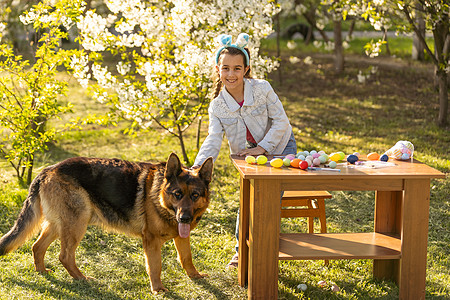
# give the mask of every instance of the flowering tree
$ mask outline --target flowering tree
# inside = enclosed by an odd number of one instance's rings
[[[343,16],[350,15],[359,15],[369,20],[376,30],[391,27],[400,32],[414,32],[421,42],[434,65],[436,70],[436,77],[439,88],[439,99],[440,107],[438,119],[438,123],[441,127],[447,124],[448,104],[448,78],[450,71],[450,5],[447,0],[408,0],[398,1],[376,0],[371,1],[367,0],[341,0],[337,1],[331,0],[326,0],[336,8],[343,11]],[[425,41],[425,31],[420,30],[415,21],[415,16],[419,14],[422,16],[425,21],[427,30],[433,32],[434,44],[434,53]],[[379,41],[374,44],[366,46],[366,52],[373,56],[377,54],[383,41]]]
[[[328,51],[334,51],[335,57],[335,71],[338,73],[342,73],[344,69],[344,50],[348,45],[347,41],[342,41],[342,31],[341,29],[342,15],[341,11],[337,8],[330,10],[331,5],[321,0],[296,0],[294,1],[284,0],[280,2],[282,10],[285,14],[294,14],[303,16],[311,27],[319,31],[323,39],[323,42],[317,40],[312,43],[317,47],[323,47]],[[325,26],[331,22],[333,23],[333,34],[334,38],[332,42],[330,40],[324,31]]]
[[[184,138],[184,133],[200,114],[204,112],[210,98],[212,83],[210,78],[214,65],[213,53],[217,46],[214,40],[221,32],[236,36],[243,31],[251,36],[252,69],[254,77],[262,77],[276,67],[276,62],[269,58],[259,55],[260,40],[272,32],[271,16],[278,11],[273,0],[215,0],[211,1],[173,0],[166,1],[106,0],[107,13],[101,15],[91,8],[78,18],[78,25],[81,46],[87,51],[73,57],[71,64],[80,83],[91,90],[96,100],[109,105],[120,116],[133,121],[132,130],[136,128],[149,129],[155,125],[179,139],[185,162],[189,164]]]

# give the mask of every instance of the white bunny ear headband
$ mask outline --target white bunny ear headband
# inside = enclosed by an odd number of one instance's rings
[[[247,46],[249,38],[249,35],[245,33],[240,33],[237,38],[234,44],[231,43],[232,39],[231,35],[222,34],[217,37],[217,41],[218,41],[221,47],[216,53],[216,64],[218,64],[220,55],[222,51],[226,48],[232,47],[242,51],[245,56],[246,60],[246,65],[249,66],[250,64],[249,57],[247,51],[243,48]]]

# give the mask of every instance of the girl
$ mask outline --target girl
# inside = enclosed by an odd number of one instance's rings
[[[297,149],[291,126],[281,103],[270,84],[264,80],[252,79],[250,73],[250,54],[246,46],[249,38],[247,34],[241,33],[238,37],[235,44],[231,44],[231,36],[222,34],[218,37],[221,47],[216,53],[216,69],[218,77],[214,99],[210,104],[208,111],[209,115],[209,126],[208,135],[202,145],[194,163],[194,167],[202,164],[208,157],[212,156],[215,162],[219,154],[224,132],[227,138],[231,154],[236,154],[242,156],[268,154],[295,154]],[[236,268],[238,259],[237,253],[239,245],[236,245],[236,253],[228,265]],[[238,238],[238,215],[236,227],[236,238]]]

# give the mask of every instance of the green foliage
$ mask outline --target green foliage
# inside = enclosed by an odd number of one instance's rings
[[[32,25],[35,34],[39,37],[34,47],[33,60],[27,60],[21,55],[16,55],[10,43],[0,43],[0,155],[8,161],[15,170],[19,181],[27,184],[31,183],[31,178],[35,155],[48,149],[48,145],[54,142],[56,138],[61,132],[76,128],[88,123],[97,123],[104,124],[109,121],[108,117],[87,116],[83,119],[79,118],[67,122],[58,127],[48,127],[48,122],[72,111],[72,104],[68,103],[63,104],[61,100],[67,93],[68,81],[57,78],[59,67],[69,67],[70,58],[77,54],[80,50],[66,50],[59,47],[60,40],[67,37],[67,32],[61,29],[62,24],[70,23],[72,19],[77,17],[75,1],[59,1],[55,7],[50,7],[43,2],[39,3],[21,16],[21,21],[26,25]],[[29,16],[51,11],[47,18],[33,18]]]
[[[60,37],[57,32],[45,33],[39,41],[39,45],[36,52],[36,62],[29,67],[29,61],[23,60],[21,56],[16,56],[10,46],[6,44],[0,44],[0,92],[2,96],[0,100],[0,126],[1,139],[0,150],[3,155],[12,165],[16,169],[18,178],[22,180],[25,176],[30,178],[35,152],[41,152],[47,148],[47,143],[52,142],[57,132],[56,128],[46,128],[47,121],[71,110],[71,105],[60,105],[58,101],[59,97],[67,93],[67,83],[56,79],[57,66],[62,63],[69,53],[61,51],[55,51],[56,44]]]

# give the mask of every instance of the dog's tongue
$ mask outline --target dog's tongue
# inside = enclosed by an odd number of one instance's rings
[[[185,238],[189,237],[190,233],[190,224],[188,223],[180,223],[182,222],[178,223],[178,229],[179,235],[181,238]]]

